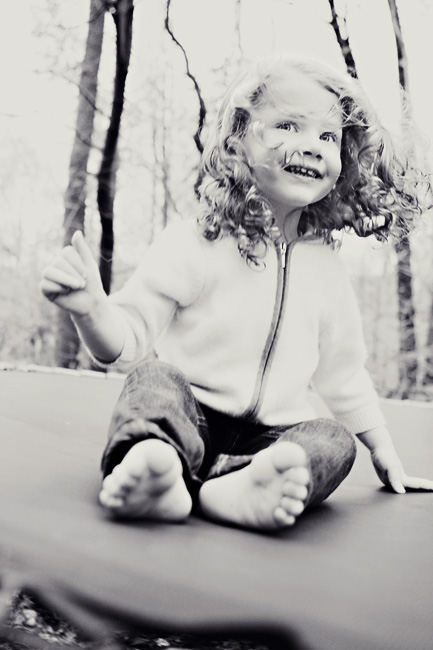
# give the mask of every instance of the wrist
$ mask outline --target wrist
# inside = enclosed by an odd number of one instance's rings
[[[94,299],[92,305],[86,312],[72,313],[71,316],[77,326],[81,329],[81,327],[86,329],[103,322],[107,317],[109,310],[109,305],[107,297],[104,293],[102,296]]]
[[[121,320],[113,307],[104,294],[103,299],[95,303],[91,311],[77,316],[73,316],[73,321],[77,329],[84,344],[91,356],[103,363],[111,364],[118,358],[122,351],[124,344],[125,333]]]
[[[388,430],[385,426],[381,426],[361,433],[357,436],[364,445],[368,448],[371,453],[375,453],[379,450],[387,451],[390,450],[394,450],[394,444]]]

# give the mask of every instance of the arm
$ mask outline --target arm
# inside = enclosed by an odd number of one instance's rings
[[[72,246],[68,246],[43,270],[41,288],[46,297],[60,307],[68,310],[88,350],[96,362],[105,366],[117,361],[119,365],[127,365],[144,357],[170,322],[177,309],[187,307],[195,301],[202,291],[205,279],[204,258],[201,241],[195,228],[188,221],[167,226],[148,249],[132,275],[121,289],[107,297],[103,289],[98,268],[80,231],[73,235]]]
[[[342,266],[329,285],[333,288],[333,294],[328,296],[329,314],[321,334],[321,359],[313,380],[314,385],[326,402],[336,418],[350,430],[370,450],[372,463],[381,481],[398,493],[404,493],[406,488],[432,490],[433,481],[407,476],[396,450],[382,414],[377,394],[365,366],[367,356],[361,325],[361,320],[354,292]]]
[[[65,247],[52,263],[44,269],[40,286],[42,293],[53,303],[69,312],[84,342],[94,356],[99,359],[107,362],[114,361],[121,353],[124,343],[124,329],[120,318],[109,301],[103,289],[98,268],[91,252],[81,232],[77,231],[73,236],[71,246]]]
[[[407,488],[429,490],[433,490],[433,481],[420,478],[407,476],[393,443],[391,436],[388,430],[385,426],[378,426],[378,427],[359,433],[358,437],[365,446],[370,450],[372,462],[378,476],[384,484],[390,486],[396,493],[404,494]]]
[[[330,262],[327,267],[328,277],[324,278],[323,294],[324,298],[320,315],[319,346],[319,362],[312,379],[313,386],[324,400],[336,419],[344,425],[352,434],[358,434],[380,426],[385,426],[385,420],[381,411],[377,394],[365,365],[367,360],[367,352],[362,330],[362,321],[355,295],[344,266],[334,252]]]

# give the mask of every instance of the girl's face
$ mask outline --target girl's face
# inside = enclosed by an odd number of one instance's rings
[[[305,207],[322,199],[331,191],[341,172],[341,159],[340,154],[342,131],[342,120],[336,96],[309,77],[294,70],[287,79],[275,81],[271,89],[277,100],[259,107],[253,112],[251,124],[244,139],[248,160],[254,171],[257,187],[269,202],[279,225],[293,212],[300,215]]]

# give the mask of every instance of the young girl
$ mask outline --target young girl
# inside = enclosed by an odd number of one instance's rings
[[[401,494],[406,488],[433,489],[433,481],[406,476],[382,417],[376,392],[364,367],[366,355],[355,297],[333,243],[333,232],[350,228],[362,237],[371,233],[384,240],[391,231],[405,236],[421,211],[421,196],[427,189],[421,174],[398,152],[355,81],[311,61],[282,60],[249,69],[226,94],[202,161],[200,218],[171,224],[154,243],[125,287],[108,298],[104,293],[94,259],[80,231],[75,233],[72,243],[44,270],[41,288],[46,297],[70,313],[94,362],[101,365],[133,363],[114,413],[102,464],[104,476],[100,498],[101,505],[114,516],[179,521],[186,519],[194,506],[211,519],[257,529],[278,529],[292,525],[303,510],[324,500],[348,474],[356,456],[354,434],[370,449],[373,464],[382,482]],[[325,400],[336,419],[318,419],[307,397],[310,383]]]

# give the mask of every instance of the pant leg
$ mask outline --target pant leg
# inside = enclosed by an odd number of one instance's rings
[[[203,482],[197,479],[197,474],[205,459],[209,447],[206,421],[185,377],[175,368],[156,359],[142,361],[128,374],[122,391],[114,410],[109,430],[108,442],[104,452],[101,465],[104,476],[110,474],[115,466],[119,464],[131,447],[138,442],[150,438],[161,439],[174,447],[180,456],[184,469],[185,483],[192,493],[196,493]]]
[[[356,457],[356,444],[354,438],[344,426],[332,419],[317,419],[310,421],[302,422],[287,430],[278,438],[277,443],[286,440],[299,444],[306,451],[311,478],[306,506],[317,505],[323,501],[337,488],[350,472]]]
[[[215,478],[242,468],[248,465],[257,452],[281,441],[289,441],[297,443],[305,450],[307,457],[307,464],[310,474],[310,481],[306,506],[317,505],[326,499],[340,484],[349,473],[356,456],[356,445],[353,437],[344,426],[331,419],[315,419],[287,427],[280,427],[272,428],[247,422],[241,429],[236,442],[227,453],[220,453],[216,458],[209,472],[207,479]]]

